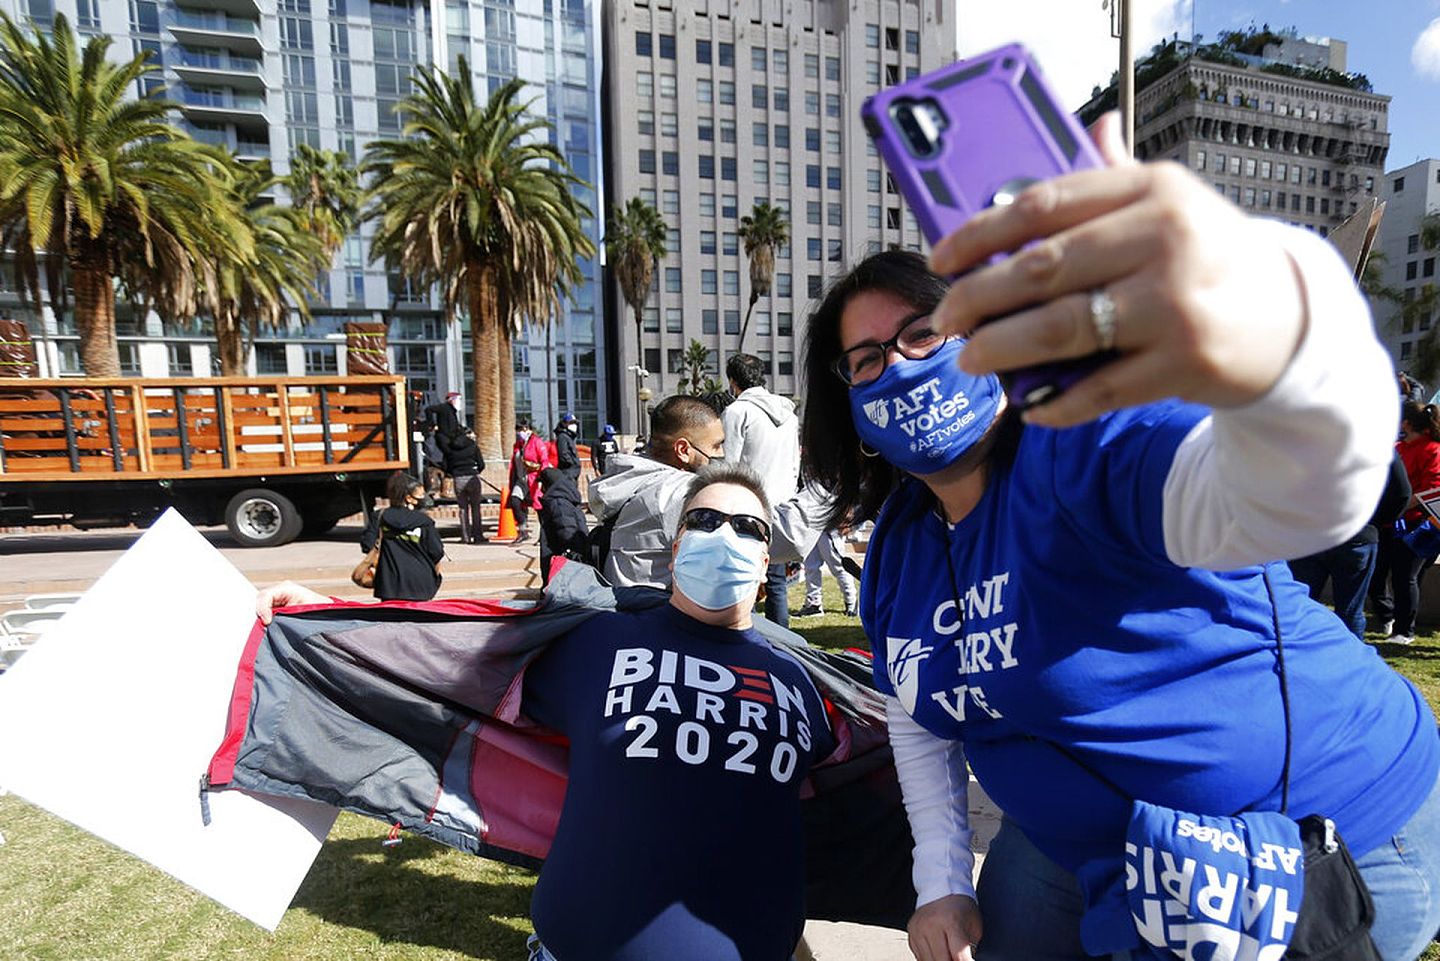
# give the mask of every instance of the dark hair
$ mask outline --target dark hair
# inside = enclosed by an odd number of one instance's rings
[[[849,388],[833,373],[832,365],[841,352],[841,317],[851,299],[864,291],[886,291],[921,311],[932,311],[946,294],[950,283],[930,271],[922,255],[906,250],[886,250],[867,257],[848,274],[835,281],[809,319],[804,349],[805,405],[801,435],[803,475],[829,490],[835,501],[828,520],[832,524],[851,526],[875,517],[886,498],[905,475],[879,456],[865,456],[850,413]],[[1021,426],[1018,409],[1010,406],[992,431],[995,435],[994,456],[1006,462],[1013,456]]]
[[[678,439],[718,420],[719,416],[714,409],[701,398],[682,394],[677,394],[663,400],[652,411],[650,421],[649,448],[653,450],[666,450]]]
[[[699,396],[715,410],[716,414],[723,414],[730,404],[734,402],[735,398],[728,390],[720,389],[703,393]]]
[[[547,467],[539,472],[538,479],[542,488],[547,490],[561,477],[565,476],[562,471],[555,467]]]
[[[1407,401],[1402,406],[1402,422],[1415,432],[1429,436],[1433,440],[1440,442],[1440,410],[1433,404],[1424,404],[1414,401]]]
[[[755,355],[744,353],[736,353],[729,358],[726,365],[726,376],[738,385],[741,391],[765,384],[765,364]]]
[[[416,478],[404,472],[397,472],[388,479],[386,486],[386,494],[391,506],[403,506],[404,502],[411,492],[417,488],[423,486]]]
[[[531,424],[528,418],[524,417],[520,417],[516,419],[515,428],[518,432],[518,430],[530,429]]]
[[[682,509],[682,514],[689,509],[691,503],[706,488],[719,484],[729,484],[745,488],[758,499],[763,509],[762,520],[770,523],[771,506],[765,492],[763,482],[757,473],[749,467],[742,464],[721,463],[708,466],[698,472],[687,488]]]

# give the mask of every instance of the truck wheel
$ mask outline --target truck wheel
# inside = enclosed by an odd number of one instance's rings
[[[298,536],[302,527],[301,517],[294,504],[285,496],[266,489],[248,489],[236,494],[228,503],[225,514],[226,525],[232,535],[244,547],[272,547],[288,543]]]

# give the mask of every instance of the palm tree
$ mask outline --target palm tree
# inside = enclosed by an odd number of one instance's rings
[[[623,206],[614,208],[604,241],[609,261],[616,273],[624,299],[633,312],[636,329],[637,363],[643,358],[642,339],[642,319],[658,260],[665,256],[668,227],[659,212],[642,198],[634,197]],[[637,408],[637,418],[642,415]]]
[[[685,349],[682,359],[686,376],[678,382],[677,389],[683,392],[687,390],[694,396],[700,396],[706,391],[707,385],[715,383],[708,375],[708,350],[702,342],[693,338]]]
[[[326,238],[313,230],[314,222],[303,211],[260,199],[278,182],[267,165],[241,169],[236,178],[234,194],[250,239],[248,253],[229,248],[213,253],[208,259],[209,283],[213,286],[212,309],[222,376],[243,376],[250,345],[261,326],[283,327],[292,306],[308,319],[308,298],[313,295],[318,275],[330,264]]]
[[[144,52],[121,64],[108,61],[109,36],[92,36],[81,52],[66,17],[57,14],[50,37],[38,29],[29,37],[12,21],[0,14],[0,244],[14,252],[18,286],[39,301],[39,274],[43,262],[52,309],[60,316],[66,308],[64,266],[75,290],[75,315],[84,370],[92,376],[118,377],[119,361],[114,325],[117,280],[136,298],[172,316],[191,316],[200,305],[196,253],[227,245],[247,257],[245,233],[227,193],[232,171],[224,153],[196,142],[166,122],[174,104],[155,97],[126,99],[140,78],[153,70]]]
[[[558,315],[569,289],[582,278],[577,260],[595,253],[581,225],[590,213],[571,192],[582,183],[572,172],[560,151],[546,140],[550,124],[529,114],[529,104],[516,102],[525,84],[514,79],[496,90],[484,105],[476,104],[469,64],[461,57],[454,77],[434,68],[416,72],[414,90],[397,108],[405,120],[401,139],[373,142],[360,168],[372,181],[367,217],[378,223],[369,254],[423,286],[439,285],[448,319],[467,312],[472,333],[477,437],[487,457],[503,463],[502,422],[513,422],[514,389],[511,339],[523,320],[545,324]]]
[[[751,213],[741,218],[739,231],[749,263],[750,291],[749,304],[737,343],[737,351],[742,351],[752,312],[759,298],[770,293],[773,278],[775,250],[788,242],[788,223],[784,211],[765,200],[755,204]]]
[[[345,152],[322,150],[300,143],[290,162],[290,174],[283,180],[294,208],[302,212],[310,229],[322,238],[327,254],[327,260],[332,259],[357,222],[363,201],[358,172]]]

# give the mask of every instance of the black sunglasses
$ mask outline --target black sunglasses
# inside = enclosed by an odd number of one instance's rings
[[[770,539],[770,526],[764,521],[752,515],[744,514],[730,514],[714,509],[701,507],[687,510],[682,518],[682,527],[703,532],[712,532],[728,522],[739,536],[751,539],[768,544]]]

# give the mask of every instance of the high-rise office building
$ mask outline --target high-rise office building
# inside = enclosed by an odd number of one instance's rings
[[[46,27],[62,12],[82,35],[109,34],[115,58],[149,50],[158,69],[142,81],[137,96],[164,84],[166,96],[181,105],[177,122],[198,139],[230,148],[247,160],[269,160],[278,174],[288,171],[290,152],[299,144],[345,152],[358,161],[370,140],[400,136],[402,120],[393,109],[410,91],[415,68],[443,62],[452,72],[465,54],[482,97],[513,76],[526,80],[533,111],[553,124],[553,138],[580,177],[597,186],[578,190],[582,201],[598,213],[600,154],[598,36],[593,3],[580,0],[284,0],[0,0],[0,8],[18,20]],[[365,226],[347,239],[321,289],[311,322],[260,335],[251,353],[251,371],[260,374],[319,374],[345,371],[342,325],[351,320],[388,322],[392,367],[416,388],[438,396],[460,387],[470,400],[469,335],[463,324],[445,326],[435,291],[419,290],[367,259],[371,229]],[[573,302],[551,331],[532,330],[516,339],[517,409],[547,425],[572,408],[591,437],[605,414],[599,381],[605,368],[597,264],[588,260]],[[126,374],[156,376],[210,373],[213,342],[204,318],[174,323],[139,315],[122,303],[118,319],[122,368]],[[28,320],[38,337],[46,374],[80,373],[74,318],[27,315],[12,291],[0,291],[0,309]],[[585,230],[599,244],[599,217],[586,219]]]
[[[1287,37],[1254,55],[1226,51],[1218,62],[1201,54],[1190,58],[1187,44],[1173,45],[1179,56],[1177,65],[1136,94],[1136,155],[1142,159],[1174,159],[1190,168],[1235,203],[1258,214],[1302,225],[1325,235],[1377,192],[1388,148],[1387,115],[1390,98],[1340,82],[1346,78],[1345,45],[1340,40]]]
[[[709,374],[722,382],[725,358],[735,351],[749,297],[748,265],[738,234],[740,219],[764,199],[787,212],[791,242],[777,253],[772,291],[756,304],[744,345],[769,367],[771,390],[794,395],[808,309],[832,279],[870,252],[896,244],[919,249],[923,239],[860,124],[859,109],[866,95],[954,60],[955,0],[860,0],[840,4],[813,0],[617,0],[606,5],[604,31],[608,206],[639,196],[657,208],[669,227],[668,252],[659,263],[639,334],[616,283],[607,288],[607,314],[612,344],[611,391],[626,430],[644,429],[637,419],[638,366],[649,373],[644,385],[656,399],[677,390],[686,347],[695,339],[707,348]]]
[[[1424,225],[1440,217],[1440,158],[1420,161],[1385,174],[1379,194],[1386,206],[1374,249],[1384,257],[1378,261],[1380,276],[1386,287],[1398,292],[1403,300],[1400,304],[1372,298],[1372,308],[1379,337],[1390,349],[1399,366],[1405,368],[1418,355],[1420,346],[1436,335],[1432,328],[1440,319],[1440,305],[1433,304],[1433,292],[1440,284],[1437,268],[1440,250],[1425,247]],[[1439,385],[1432,383],[1427,385],[1432,391]]]

